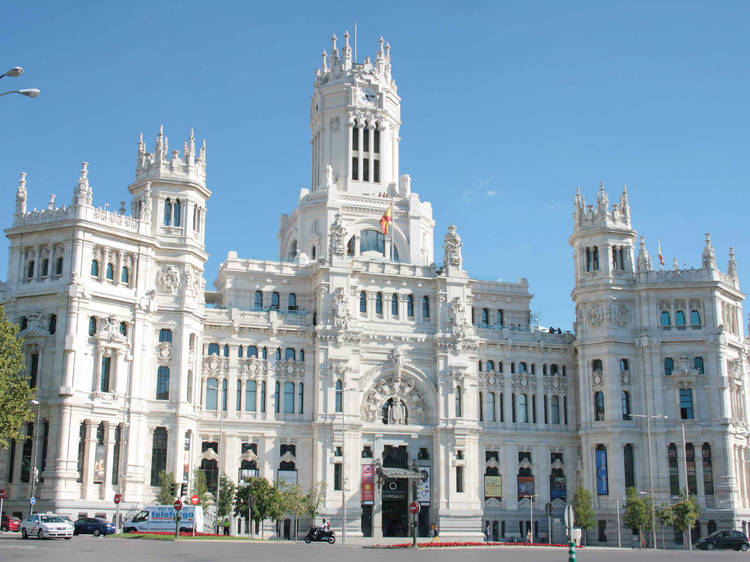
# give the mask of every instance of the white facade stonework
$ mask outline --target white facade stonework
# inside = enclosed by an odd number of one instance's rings
[[[42,479],[36,493],[39,507],[71,514],[113,514],[113,494],[122,492],[125,512],[154,500],[159,471],[173,472],[179,482],[193,479],[193,467],[202,466],[211,478],[217,465],[235,482],[250,475],[298,481],[306,489],[323,480],[327,484],[322,513],[340,527],[345,497],[347,534],[377,536],[407,532],[406,505],[415,498],[422,502],[420,532],[437,523],[443,536],[479,539],[488,520],[496,537],[525,535],[532,499],[536,537],[550,537],[544,504],[551,503],[552,540],[562,541],[561,511],[579,485],[592,490],[601,542],[617,542],[616,504],[628,484],[647,492],[652,484],[659,504],[688,485],[701,504],[701,534],[715,527],[747,528],[750,517],[746,341],[743,334],[742,300],[733,253],[726,273],[720,271],[708,235],[699,268],[663,268],[651,259],[632,227],[626,189],[612,206],[602,185],[593,206],[576,193],[573,234],[576,321],[573,333],[539,328],[531,320],[529,283],[475,281],[463,270],[460,235],[451,225],[435,257],[432,208],[412,188],[399,168],[400,99],[391,71],[390,47],[381,40],[376,58],[354,63],[347,35],[340,49],[335,38],[316,72],[311,107],[312,184],[299,192],[296,209],[280,217],[278,262],[244,259],[229,251],[210,292],[204,282],[207,189],[205,147],[196,149],[192,131],[181,152],[171,151],[161,129],[150,154],[140,139],[130,209],[95,208],[85,162],[70,205],[28,210],[26,174],[19,180],[13,226],[5,231],[11,243],[7,280],[0,294],[8,317],[19,323],[41,406],[35,454]],[[6,512],[26,511],[31,490],[31,438],[0,452],[0,488],[7,488]],[[394,468],[429,472],[429,487],[417,489],[393,472]],[[363,475],[372,467],[376,476],[372,502],[363,491]],[[387,236],[381,233],[380,220],[391,203],[393,221]],[[645,415],[650,416],[651,472]]]

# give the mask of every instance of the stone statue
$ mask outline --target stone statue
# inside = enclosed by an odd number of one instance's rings
[[[326,185],[329,186],[333,185],[333,170],[332,166],[329,164],[327,165],[326,166]]]
[[[460,235],[457,233],[455,225],[451,224],[449,227],[444,239],[444,265],[455,267],[460,269],[462,266],[462,256],[461,252],[462,242]]]
[[[450,318],[452,333],[456,338],[463,338],[466,334],[466,321],[462,304],[460,298],[456,297],[450,305]]]
[[[346,230],[342,222],[340,213],[337,213],[334,222],[330,225],[329,242],[329,259],[331,259],[335,256],[343,257],[346,250],[345,246]]]
[[[147,181],[143,198],[143,205],[142,210],[141,219],[149,223],[151,219],[152,208],[151,183]]]
[[[396,425],[402,425],[406,424],[406,412],[405,407],[402,401],[397,398],[393,398],[391,402],[388,407],[388,423]]]
[[[332,310],[334,318],[334,325],[336,329],[347,330],[349,327],[350,319],[346,295],[344,287],[338,287],[333,294],[333,301]]]

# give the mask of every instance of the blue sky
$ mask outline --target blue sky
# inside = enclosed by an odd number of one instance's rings
[[[180,148],[191,127],[208,143],[208,183],[214,194],[208,204],[207,245],[211,255],[206,274],[209,288],[228,249],[246,257],[276,259],[279,214],[292,210],[299,188],[309,184],[309,107],[314,71],[333,31],[339,36],[359,20],[359,56],[374,55],[379,34],[391,43],[393,71],[402,99],[401,172],[412,175],[412,188],[433,204],[437,248],[449,223],[454,222],[463,238],[465,267],[479,278],[511,281],[526,277],[535,296],[531,306],[542,324],[569,328],[573,322],[571,250],[567,242],[572,226],[572,199],[577,184],[591,202],[602,179],[614,199],[627,182],[634,226],[645,238],[653,257],[659,238],[667,264],[699,265],[704,232],[711,232],[722,269],[726,268],[728,246],[735,246],[743,286],[750,280],[750,241],[744,233],[749,199],[748,71],[750,4],[743,2],[397,2],[362,2],[151,2],[4,2],[0,11],[6,24],[0,37],[0,66],[24,66],[24,76],[0,80],[0,90],[39,87],[43,94],[35,100],[12,95],[0,98],[2,141],[0,176],[6,212],[0,216],[3,229],[10,226],[19,171],[29,172],[30,206],[45,207],[50,192],[67,205],[82,162],[88,160],[95,204],[117,207],[134,177],[137,134],[142,130],[150,149],[160,124],[164,124],[172,148]],[[7,245],[2,245],[0,262],[7,262]]]

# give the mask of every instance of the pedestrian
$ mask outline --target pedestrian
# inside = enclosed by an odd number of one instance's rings
[[[490,542],[491,532],[491,528],[489,520],[486,524],[485,533],[485,542]]]
[[[230,521],[229,517],[226,517],[223,522],[224,532],[225,537],[230,535]]]
[[[533,537],[531,529],[530,528],[527,532],[526,542],[530,544],[533,542]]]
[[[434,523],[431,528],[430,534],[432,538],[431,542],[435,543],[439,543],[439,533],[436,525]]]

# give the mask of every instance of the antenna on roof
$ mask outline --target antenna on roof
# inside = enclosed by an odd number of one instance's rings
[[[357,61],[357,22],[355,19],[354,24],[354,62],[356,65]]]

